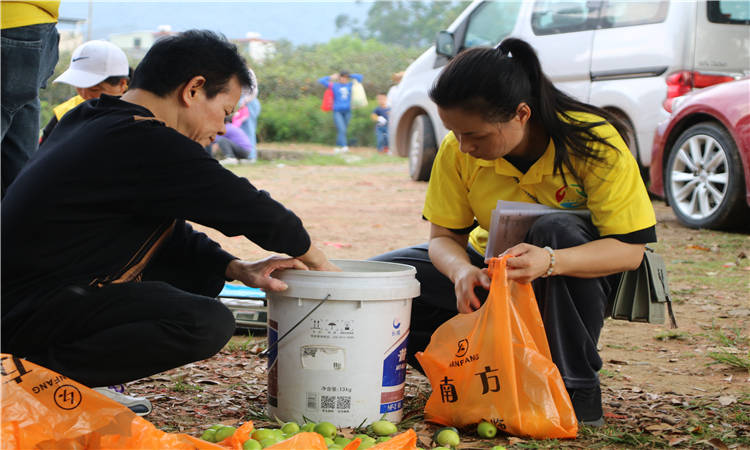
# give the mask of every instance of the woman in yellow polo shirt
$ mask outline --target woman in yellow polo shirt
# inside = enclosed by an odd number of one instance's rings
[[[507,38],[496,48],[472,48],[461,53],[447,65],[429,93],[446,127],[451,131],[441,143],[432,171],[422,216],[431,222],[430,243],[391,252],[374,259],[404,263],[416,267],[423,294],[414,301],[407,358],[412,366],[420,367],[413,354],[425,348],[434,329],[454,315],[479,309],[490,285],[484,258],[491,213],[498,200],[538,203],[560,209],[586,209],[591,213],[590,220],[574,214],[546,214],[536,221],[526,235],[525,242],[508,249],[508,277],[521,282],[532,282],[554,360],[569,391],[578,420],[589,425],[603,425],[603,417],[598,372],[602,365],[596,344],[621,272],[639,267],[646,243],[655,241],[655,215],[635,160],[621,137],[619,122],[605,111],[576,100],[556,89],[544,74],[534,49],[521,39]]]

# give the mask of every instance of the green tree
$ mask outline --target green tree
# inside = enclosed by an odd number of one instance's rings
[[[357,20],[345,15],[339,15],[336,19],[337,30],[349,30],[352,34],[365,39],[374,39],[387,44],[394,44],[405,47],[425,48],[433,43],[437,32],[447,27],[470,2],[466,1],[403,1],[378,0],[372,4],[364,24],[360,26]]]
[[[384,44],[373,39],[363,40],[355,36],[343,36],[323,44],[295,46],[288,43],[280,43],[274,56],[261,64],[256,64],[252,66],[259,80],[261,101],[271,98],[281,98],[294,99],[308,95],[322,96],[324,89],[317,81],[320,77],[344,70],[364,74],[363,86],[371,99],[377,92],[385,92],[391,84],[391,74],[404,70],[420,52],[416,49]]]

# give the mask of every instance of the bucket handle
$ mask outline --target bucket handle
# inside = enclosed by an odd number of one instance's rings
[[[266,357],[271,350],[275,347],[288,335],[299,325],[332,296],[328,293],[325,298],[322,300],[314,307],[301,319],[285,333],[270,346],[258,354],[259,357]]]

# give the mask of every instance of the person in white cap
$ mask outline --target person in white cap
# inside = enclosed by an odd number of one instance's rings
[[[44,128],[40,144],[45,141],[62,117],[69,111],[85,101],[98,98],[103,94],[115,96],[121,96],[127,90],[131,72],[126,55],[120,48],[110,42],[99,40],[93,40],[85,43],[76,48],[71,57],[70,67],[52,82],[68,84],[76,88],[77,95],[57,106],[53,110],[54,115]]]

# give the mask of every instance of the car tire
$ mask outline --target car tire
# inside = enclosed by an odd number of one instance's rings
[[[665,195],[679,221],[688,227],[717,229],[728,228],[747,220],[750,212],[745,201],[745,183],[742,163],[736,145],[731,136],[723,127],[713,122],[703,122],[692,126],[682,133],[671,148],[664,175]]]
[[[433,127],[429,117],[425,114],[420,114],[413,119],[409,132],[409,144],[408,153],[410,178],[416,181],[425,181],[429,180],[432,166],[437,150],[436,140]]]
[[[630,119],[625,114],[615,110],[606,110],[616,117],[626,128],[626,134],[621,136],[621,137],[636,160],[641,176],[645,183],[648,182],[649,176],[649,168],[642,164],[639,147],[637,141],[634,127]]]

